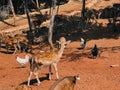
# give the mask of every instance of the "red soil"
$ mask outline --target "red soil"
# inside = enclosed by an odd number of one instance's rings
[[[88,41],[85,50],[79,49],[80,47],[80,42],[78,41],[72,41],[67,47],[64,51],[64,53],[59,63],[58,64],[58,69],[60,78],[67,76],[79,75],[81,79],[78,81],[77,82],[74,90],[120,90],[120,66],[112,67],[109,66],[114,65],[120,65],[120,38],[118,37],[117,39],[113,38],[105,38],[103,37],[102,39],[98,39],[94,40],[94,39]],[[20,66],[16,61],[15,55],[9,54],[0,53],[0,90],[14,90],[17,86],[21,84],[25,84],[26,85],[29,73],[29,63],[27,64],[25,68],[20,68]],[[54,82],[56,82],[55,72],[53,70],[52,80],[47,80],[47,78],[46,74],[48,74],[48,67],[43,67],[45,68],[42,68],[39,74],[39,77],[42,83],[38,86],[36,86],[36,82],[37,83],[34,76],[31,78],[31,82],[33,81],[32,85],[29,86],[31,86],[33,90],[48,90]],[[89,53],[94,44],[97,44],[100,49],[101,50],[105,49],[104,50],[98,58],[94,59],[90,58]],[[25,53],[19,53],[20,58],[25,56]],[[118,0],[109,0],[112,1],[120,1]],[[79,10],[78,6],[77,5],[77,10]]]

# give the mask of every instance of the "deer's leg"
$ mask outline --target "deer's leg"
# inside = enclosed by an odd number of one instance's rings
[[[50,65],[49,68],[49,80],[51,80],[52,69],[52,65]]]
[[[28,87],[30,84],[30,80],[33,72],[31,70],[28,78]]]
[[[0,40],[0,49],[1,51],[2,41],[2,40]]]
[[[8,52],[8,48],[9,48],[8,44],[6,44],[7,54]]]
[[[57,67],[57,63],[53,63],[54,69],[55,67],[56,74],[56,78],[59,79],[59,77]]]
[[[0,50],[1,52],[2,42],[2,41],[0,41]]]
[[[18,47],[20,52],[21,52],[21,48],[20,43],[18,40],[17,45]]]
[[[38,76],[38,72],[37,70],[34,74],[38,83],[38,85],[41,83]]]
[[[17,51],[17,47],[14,43],[14,49],[15,49],[13,54],[15,54]]]

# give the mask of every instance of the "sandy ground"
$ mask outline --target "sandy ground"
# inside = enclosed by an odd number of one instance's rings
[[[120,63],[120,39],[102,39],[98,40],[92,40],[88,42],[87,41],[87,46],[85,50],[84,51],[80,49],[80,43],[76,41],[70,43],[64,51],[64,52],[63,56],[58,64],[58,68],[60,77],[61,78],[65,76],[70,76],[79,75],[81,79],[76,83],[75,90],[119,90],[120,88],[120,68],[119,66],[113,67],[109,67],[112,65],[119,65]],[[3,54],[2,52],[0,55],[0,84],[0,90],[12,90],[16,87],[21,84],[25,84],[26,86],[28,76],[29,74],[29,64],[27,64],[25,68],[20,68],[20,66],[16,61],[15,55]],[[49,81],[46,75],[48,72],[48,67],[43,67],[39,74],[39,77],[42,83],[38,86],[36,86],[36,82],[34,75],[31,80],[32,84],[31,86],[33,90],[37,90],[41,89],[44,90],[48,90],[55,81],[56,83],[55,73],[53,70],[52,80]],[[92,47],[96,42],[99,48],[107,48],[101,53],[100,57],[99,57],[95,59],[90,58],[89,54]],[[21,57],[25,57],[25,53],[22,53],[18,55]]]
[[[77,81],[76,85],[74,90],[120,90],[120,45],[120,38],[119,36],[116,38],[104,38],[104,37],[96,39],[92,39],[87,42],[87,45],[85,49],[80,49],[80,42],[78,41],[72,41],[65,49],[62,57],[59,63],[58,64],[58,69],[60,78],[62,78],[65,76],[70,76],[79,75],[81,79]],[[25,66],[25,68],[21,68],[19,64],[16,61],[16,55],[2,53],[1,51],[0,56],[0,90],[14,90],[17,86],[22,85],[26,85],[29,73],[29,64],[28,62]],[[48,80],[47,73],[48,75],[48,67],[43,67],[45,68],[42,68],[39,74],[39,77],[41,81],[41,83],[38,87],[36,84],[37,82],[34,76],[34,74],[31,79],[31,83],[30,88],[31,86],[32,90],[48,90],[54,82],[56,82],[55,72],[53,70],[52,80]],[[99,55],[101,56],[96,58],[97,59],[92,59],[89,54],[90,54],[91,48],[95,45],[93,44],[97,44],[98,48],[103,52]],[[18,53],[18,54],[20,57],[24,57],[26,53]],[[109,0],[112,2],[114,1],[119,2],[119,0]],[[79,8],[80,7],[76,6],[75,10],[79,10]],[[115,67],[111,67],[111,65],[118,65]],[[62,13],[63,13],[62,9],[61,12]],[[72,9],[71,6],[70,9]],[[8,30],[10,28],[9,26]],[[104,7],[103,3],[102,4]]]

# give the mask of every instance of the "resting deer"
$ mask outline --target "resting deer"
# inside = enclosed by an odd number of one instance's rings
[[[37,54],[33,56],[32,57],[30,60],[30,74],[28,78],[28,87],[30,84],[30,79],[33,73],[35,73],[33,74],[37,77],[36,78],[39,86],[40,82],[40,81],[38,77],[38,72],[40,68],[41,70],[41,67],[48,65],[49,65],[49,79],[51,79],[51,65],[53,65],[55,69],[56,73],[56,78],[59,79],[59,77],[57,67],[57,63],[60,59],[63,53],[64,49],[67,43],[68,44],[72,41],[68,40],[70,41],[65,41],[67,40],[63,37],[61,37],[59,41],[56,42],[59,42],[60,46],[61,46],[59,50],[56,52],[55,51],[49,52],[45,52]]]
[[[14,49],[15,49],[13,54],[15,54],[17,50],[18,43],[18,39],[14,38],[10,38],[7,34],[3,33],[3,35],[4,41],[3,41],[5,44],[7,50],[7,54],[10,47],[14,47]]]
[[[15,40],[13,42],[13,39],[9,37],[6,33],[2,32],[1,34],[0,32],[0,49],[2,45],[2,43],[3,45],[4,43],[7,50],[7,54],[8,52],[9,47],[14,46],[15,49],[17,49],[15,45],[12,44],[16,42],[14,42]]]
[[[61,78],[61,79],[54,83],[50,89],[48,90],[74,90],[75,84],[76,86],[76,81],[81,79],[80,78],[79,76],[68,76]]]

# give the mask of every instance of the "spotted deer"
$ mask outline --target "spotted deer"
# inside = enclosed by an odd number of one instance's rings
[[[63,37],[61,37],[58,42],[59,42],[60,46],[60,49],[58,51],[44,52],[34,55],[32,57],[30,60],[30,74],[28,78],[28,87],[30,85],[30,81],[32,74],[34,74],[37,80],[39,86],[40,82],[41,83],[38,77],[38,72],[41,68],[42,67],[48,65],[49,67],[49,78],[51,81],[51,72],[52,74],[51,70],[51,66],[53,65],[55,69],[56,73],[56,78],[59,79],[58,71],[57,66],[57,64],[62,56],[65,46],[71,42],[69,39],[69,41],[65,41],[67,40]]]
[[[7,54],[10,47],[14,47],[15,49],[14,54],[16,52],[17,46],[16,47],[17,40],[9,37],[6,33],[2,32],[0,36],[0,41],[1,41],[0,45],[1,43],[0,47],[3,45],[1,44],[5,44],[6,50],[7,48]]]

